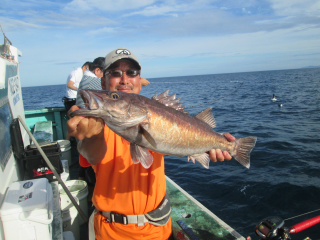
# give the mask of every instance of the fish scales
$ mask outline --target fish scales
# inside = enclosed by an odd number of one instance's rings
[[[159,152],[167,155],[186,156],[194,162],[197,161],[208,169],[210,160],[207,152],[212,149],[220,149],[227,152],[248,169],[250,165],[250,153],[255,145],[257,137],[249,137],[239,138],[231,142],[227,141],[223,136],[212,129],[216,124],[211,112],[211,108],[206,109],[195,116],[191,116],[185,113],[183,108],[174,95],[168,96],[168,91],[161,94],[150,99],[140,95],[135,94],[110,91],[92,90],[80,90],[80,94],[87,106],[85,109],[80,109],[70,113],[70,116],[92,116],[102,118],[110,129],[125,139],[130,142],[130,149],[131,157],[134,163],[141,163],[145,168],[149,168],[153,161],[152,155],[148,150]]]
[[[146,102],[147,107],[150,127],[148,129],[152,135],[156,135],[159,140],[158,151],[168,154],[181,156],[195,154],[200,154],[215,148],[219,148],[228,151],[232,148],[232,145],[223,137],[215,132],[205,123],[191,116],[184,114],[162,104],[155,103],[148,105]],[[155,151],[157,150],[155,149],[150,148]],[[155,105],[159,105],[156,108]]]

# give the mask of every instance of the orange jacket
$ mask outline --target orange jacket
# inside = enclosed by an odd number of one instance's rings
[[[92,166],[96,174],[96,183],[92,199],[94,205],[98,211],[115,212],[127,215],[133,215],[144,214],[153,210],[158,206],[165,195],[166,189],[166,183],[164,169],[164,159],[163,155],[159,153],[151,152],[154,159],[153,163],[149,169],[145,169],[141,164],[133,164],[130,154],[130,145],[106,126],[104,129],[105,138],[107,142],[107,151],[102,161],[98,164]],[[120,223],[112,223],[106,222],[105,217],[99,213],[95,215],[94,222],[95,234],[97,240],[115,239],[135,239],[139,240],[146,239],[167,239],[171,234],[171,219],[164,227],[159,227],[146,223],[145,226],[139,227],[135,224],[124,225]],[[86,167],[91,166],[81,154],[79,160],[81,166]]]

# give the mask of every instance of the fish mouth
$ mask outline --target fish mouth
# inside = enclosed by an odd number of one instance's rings
[[[94,94],[93,92],[89,92],[85,90],[80,90],[79,93],[81,97],[84,102],[86,109],[91,110],[95,110],[99,109],[100,105],[99,102],[100,104],[103,100],[102,97],[99,96]]]
[[[76,116],[96,116],[97,111],[102,107],[103,103],[103,98],[99,96],[100,95],[94,93],[94,91],[90,90],[91,91],[85,90],[79,90],[79,93],[84,102],[85,108],[82,108],[72,112],[70,114],[71,117]]]

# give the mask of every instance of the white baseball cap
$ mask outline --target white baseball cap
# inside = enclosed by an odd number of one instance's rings
[[[140,64],[136,56],[129,50],[123,47],[119,48],[118,48],[110,52],[110,53],[106,55],[104,65],[104,70],[108,69],[110,66],[112,64],[117,61],[121,59],[128,59],[136,63],[140,71],[141,67]]]

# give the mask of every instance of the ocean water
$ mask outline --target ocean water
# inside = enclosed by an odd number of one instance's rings
[[[152,83],[142,89],[141,94],[151,98],[155,93],[159,94],[169,89],[171,94],[176,93],[181,102],[187,107],[191,114],[195,114],[208,107],[212,107],[212,111],[217,123],[216,132],[229,132],[236,137],[254,136],[258,138],[256,145],[251,154],[251,168],[247,169],[234,160],[215,163],[211,163],[209,169],[205,169],[198,163],[187,162],[187,157],[179,158],[166,156],[165,160],[166,174],[200,202],[238,232],[245,237],[249,235],[254,239],[259,239],[254,232],[255,225],[268,216],[276,216],[286,219],[295,217],[285,221],[285,226],[289,227],[307,219],[320,215],[320,87],[320,68],[240,73],[147,79]],[[22,88],[25,109],[63,106],[61,99],[65,93],[65,85],[51,85],[53,86],[27,87]],[[303,239],[308,236],[312,239],[320,239],[320,223],[302,232],[292,235],[292,239]],[[271,101],[272,94],[276,94],[277,102]],[[294,216],[312,212],[312,213],[298,217]]]

